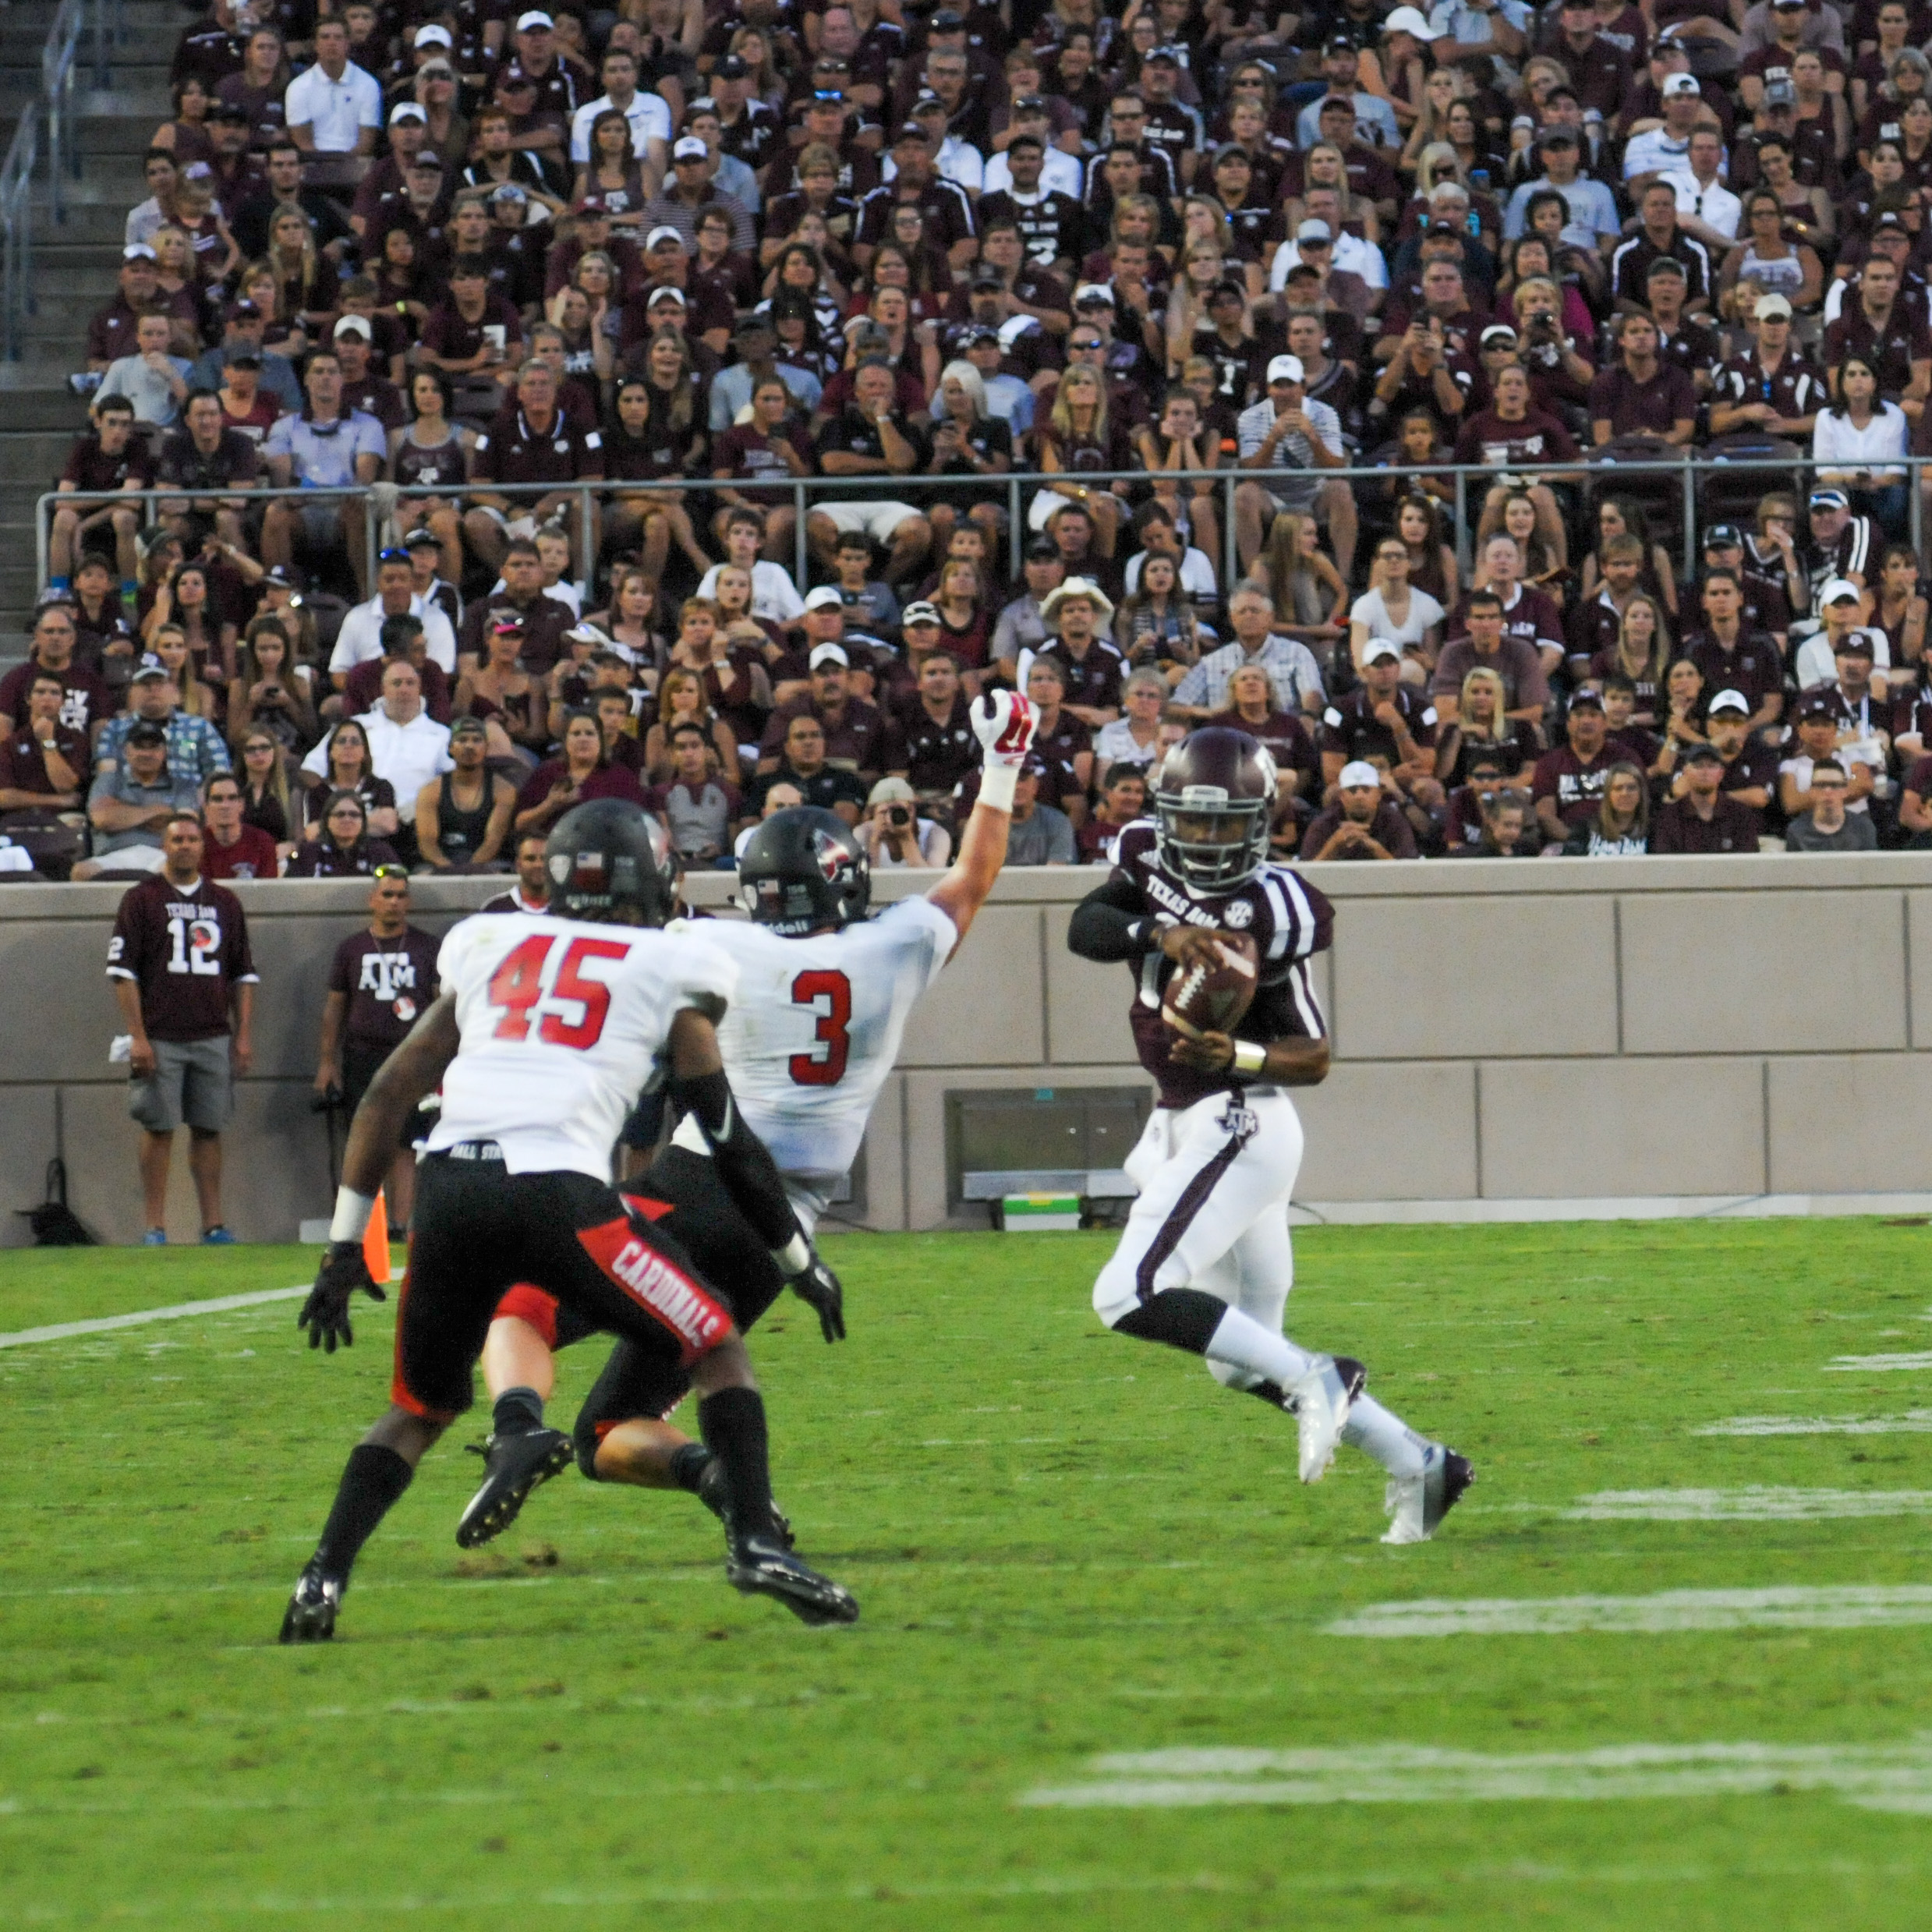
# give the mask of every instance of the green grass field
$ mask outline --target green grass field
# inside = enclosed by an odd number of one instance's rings
[[[813,1632],[723,1584],[716,1527],[693,1501],[557,1481],[499,1545],[466,1558],[451,1533],[479,1466],[446,1442],[366,1553],[333,1647],[283,1651],[274,1634],[351,1442],[387,1400],[389,1310],[359,1314],[357,1348],[331,1361],[299,1349],[290,1303],[0,1351],[0,1924],[750,1927],[1923,1927],[1932,1861],[1932,1622],[1382,1637],[1336,1633],[1336,1620],[1396,1601],[1932,1584],[1923,1434],[1698,1435],[1734,1417],[1931,1417],[1926,1367],[1828,1370],[1835,1357],[1932,1351],[1923,1227],[1840,1222],[1323,1230],[1300,1236],[1290,1332],[1363,1357],[1384,1400],[1477,1460],[1482,1481],[1433,1545],[1382,1548],[1380,1472],[1346,1449],[1322,1486],[1297,1484],[1293,1424],[1214,1388],[1195,1362],[1099,1332],[1087,1297],[1106,1236],[848,1237],[828,1245],[847,1282],[852,1339],[830,1350],[795,1303],[753,1338],[773,1418],[776,1481],[802,1544],[862,1599],[856,1629]],[[313,1250],[9,1254],[0,1265],[0,1331],[295,1283],[313,1270]],[[1631,1520],[1583,1497],[1685,1490],[1685,1520]],[[1096,1757],[1186,1750],[1301,1753],[1271,1761],[1166,1759],[1110,1771]],[[565,1424],[600,1359],[595,1344],[567,1355],[553,1416]],[[1810,1496],[1750,1502],[1783,1520],[1701,1520],[1765,1485]],[[1130,1803],[1024,1803],[1068,1787]]]

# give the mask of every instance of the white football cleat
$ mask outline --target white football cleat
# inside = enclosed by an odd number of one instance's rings
[[[1315,1356],[1311,1369],[1289,1389],[1286,1405],[1296,1416],[1298,1427],[1300,1480],[1306,1484],[1319,1481],[1330,1467],[1353,1401],[1365,1383],[1365,1369],[1351,1358]]]
[[[1427,1451],[1424,1470],[1415,1476],[1391,1477],[1386,1488],[1385,1507],[1391,1519],[1390,1527],[1380,1540],[1389,1545],[1411,1545],[1428,1541],[1449,1511],[1477,1478],[1474,1466],[1467,1459],[1441,1445],[1431,1444]]]

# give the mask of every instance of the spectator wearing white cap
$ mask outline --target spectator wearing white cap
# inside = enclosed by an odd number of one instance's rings
[[[1244,573],[1251,570],[1265,540],[1265,525],[1283,510],[1315,515],[1328,525],[1333,563],[1345,582],[1351,572],[1358,526],[1353,496],[1345,483],[1320,481],[1318,472],[1345,467],[1347,459],[1339,417],[1329,405],[1306,398],[1303,365],[1297,356],[1276,356],[1267,366],[1268,395],[1240,415],[1237,426],[1239,464],[1245,470],[1281,469],[1304,471],[1304,476],[1271,479],[1269,483],[1244,483],[1237,490],[1236,520],[1238,555]]]
[[[1828,579],[1817,593],[1821,627],[1799,645],[1792,659],[1792,673],[1801,693],[1834,686],[1839,680],[1838,661],[1848,645],[1862,646],[1866,660],[1877,673],[1874,681],[1882,695],[1885,675],[1891,669],[1890,643],[1883,630],[1864,624],[1864,594],[1859,586],[1847,578]]]
[[[314,33],[315,63],[291,81],[284,95],[285,119],[290,139],[307,157],[335,162],[364,160],[373,154],[383,119],[382,92],[377,80],[349,60],[347,27],[338,17],[324,16],[317,21]],[[340,175],[342,181],[360,178],[360,168]]]
[[[916,795],[911,784],[904,777],[888,777],[879,780],[869,794],[866,816],[858,827],[859,837],[874,869],[943,867],[952,853],[950,836],[941,824],[918,815]]]
[[[600,114],[614,111],[623,115],[632,129],[632,153],[640,165],[646,194],[655,193],[663,180],[673,129],[669,103],[655,93],[639,93],[638,56],[628,48],[614,45],[605,53],[599,70],[604,94],[575,110],[571,122],[568,158],[578,168],[587,170],[590,159],[590,130]]]
[[[1317,814],[1305,829],[1300,846],[1307,862],[1414,858],[1417,855],[1414,835],[1406,816],[1385,793],[1382,774],[1374,763],[1358,759],[1345,765],[1339,774],[1335,801]]]
[[[1272,292],[1283,292],[1290,274],[1297,267],[1312,267],[1322,277],[1325,306],[1347,308],[1357,320],[1378,304],[1389,287],[1389,270],[1379,247],[1349,233],[1342,223],[1339,196],[1332,189],[1310,186],[1301,196],[1306,214],[1291,237],[1277,248],[1270,266],[1269,287]]]
[[[731,225],[733,248],[750,253],[756,246],[755,225],[749,209],[738,197],[721,189],[712,179],[709,152],[705,143],[693,135],[679,136],[671,150],[671,172],[660,189],[643,207],[642,221],[649,231],[667,225],[677,231],[688,253],[695,254],[698,221],[706,211],[715,209],[723,213]]]
[[[887,731],[881,712],[853,692],[852,655],[842,643],[830,639],[811,644],[808,654],[809,682],[804,692],[781,701],[773,712],[759,747],[759,771],[766,776],[777,770],[787,744],[791,720],[807,715],[816,720],[823,733],[826,763],[834,770],[854,773],[869,786],[887,770]],[[829,621],[840,614],[830,607],[819,607]]]
[[[1711,400],[1710,429],[1714,437],[1749,432],[1794,440],[1809,438],[1827,392],[1821,373],[1806,356],[1792,344],[1792,304],[1783,293],[1760,294],[1742,320],[1752,341],[1747,347],[1720,365]],[[1750,273],[1734,257],[1723,268],[1719,288],[1744,289],[1739,278]],[[1772,198],[1753,193],[1753,207],[1760,200]]]
[[[1640,196],[1652,180],[1688,162],[1690,133],[1705,110],[1698,81],[1687,71],[1668,75],[1660,87],[1661,121],[1633,136],[1626,145],[1622,161],[1626,191],[1633,197]]]

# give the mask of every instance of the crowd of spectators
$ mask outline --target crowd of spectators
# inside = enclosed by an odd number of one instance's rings
[[[614,12],[472,0],[215,0],[182,36],[119,273],[85,343],[90,423],[64,470],[30,660],[0,683],[0,860],[62,878],[158,870],[172,816],[200,812],[213,878],[512,869],[516,843],[584,797],[636,797],[665,812],[690,862],[724,865],[762,816],[801,800],[839,812],[883,866],[941,865],[977,780],[967,702],[1000,681],[1027,690],[1042,725],[1014,810],[1014,863],[1099,862],[1180,736],[1211,717],[1251,731],[1281,772],[1276,849],[1312,862],[1445,855],[1851,849],[1932,841],[1932,772],[1908,454],[1932,451],[1925,213],[1932,197],[1932,19],[1904,0],[1441,2],[1432,9],[1337,0],[1277,11],[1235,0],[1004,0],[957,12],[886,0],[626,0]],[[1690,453],[1777,460],[1785,478],[1706,472],[1687,571],[1681,480],[1629,465]]]

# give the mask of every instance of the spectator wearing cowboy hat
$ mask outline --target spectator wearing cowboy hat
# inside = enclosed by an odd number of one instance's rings
[[[1118,717],[1126,667],[1123,655],[1106,635],[1115,609],[1099,585],[1087,577],[1070,576],[1040,602],[1041,618],[1056,639],[1042,654],[1053,659],[1063,674],[1066,693],[1064,709],[1093,731]]]

